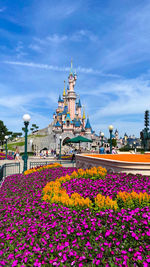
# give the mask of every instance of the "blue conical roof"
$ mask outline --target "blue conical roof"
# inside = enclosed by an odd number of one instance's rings
[[[82,107],[81,104],[81,102],[79,98],[78,107],[81,108]]]
[[[70,117],[70,115],[68,111],[65,121],[65,123],[68,119],[70,122],[71,123],[73,123]]]
[[[58,103],[59,102],[61,102],[61,96],[59,95]]]
[[[60,123],[59,122],[58,120],[55,125],[57,127],[61,127]]]
[[[64,102],[64,100],[62,100],[60,94],[59,97],[58,102]]]
[[[76,128],[77,127],[80,127],[81,125],[81,121],[80,120],[76,120],[74,124]]]
[[[86,124],[85,129],[91,129],[91,127],[90,122],[88,117],[87,120]]]
[[[65,106],[62,114],[67,114],[68,110],[68,106]]]

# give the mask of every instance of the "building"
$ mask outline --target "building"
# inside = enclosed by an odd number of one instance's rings
[[[72,62],[70,72],[68,78],[68,85],[66,90],[65,85],[65,80],[64,83],[64,88],[62,94],[58,98],[58,105],[55,110],[53,114],[52,122],[44,129],[40,130],[35,134],[46,135],[39,139],[35,138],[33,141],[33,143],[35,150],[41,150],[44,146],[48,149],[54,149],[58,150],[60,143],[60,135],[62,139],[62,144],[65,144],[66,140],[74,137],[80,135],[90,139],[96,140],[98,139],[91,127],[90,120],[88,115],[86,119],[84,107],[83,109],[80,98],[75,91],[75,86],[77,79],[77,74],[73,71],[72,66]],[[89,149],[92,147],[91,143],[84,143],[83,146]]]

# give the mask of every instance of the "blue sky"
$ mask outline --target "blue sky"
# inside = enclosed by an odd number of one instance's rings
[[[78,78],[75,89],[85,107],[85,111],[89,116],[92,127],[96,132],[103,131],[108,137],[108,125],[113,124],[115,129],[117,128],[121,137],[125,132],[129,135],[135,134],[138,137],[140,131],[144,126],[144,111],[149,108],[150,102],[150,1],[144,0],[77,0],[75,1],[63,0],[56,1],[52,0],[28,0],[24,1],[18,0],[0,0],[0,118],[10,130],[16,131],[20,131],[23,126],[22,117],[26,112],[31,115],[31,123],[35,123],[41,128],[46,127],[52,120],[52,115],[57,106],[58,95],[63,92],[63,81],[67,79],[69,72],[71,57],[73,60],[73,67],[77,72]]]

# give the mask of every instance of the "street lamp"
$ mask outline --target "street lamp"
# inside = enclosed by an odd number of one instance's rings
[[[23,171],[24,173],[27,169],[27,162],[28,158],[27,151],[27,140],[28,126],[31,118],[29,114],[25,114],[23,117],[23,119],[25,127],[25,146],[23,159],[24,161],[24,166]]]
[[[61,148],[62,136],[59,137],[60,142],[60,146],[59,159],[61,159]]]
[[[6,144],[5,148],[6,152],[6,157],[5,157],[7,160],[7,141],[9,137],[7,135],[5,136]]]
[[[103,140],[104,134],[105,133],[101,132],[101,144],[103,147]]]
[[[114,129],[113,125],[109,125],[108,129],[109,127],[110,137],[110,154],[112,154],[112,137],[113,127]]]
[[[133,142],[134,146],[134,151],[136,155],[136,141]]]

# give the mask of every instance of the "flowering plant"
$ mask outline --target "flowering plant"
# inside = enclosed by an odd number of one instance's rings
[[[24,175],[27,175],[38,171],[39,172],[40,172],[46,169],[57,168],[63,166],[61,164],[57,163],[52,163],[52,164],[41,166],[35,167],[28,170],[24,172]]]
[[[150,232],[149,224],[150,216],[150,207],[115,210],[109,208],[104,211],[96,211],[88,208],[78,210],[53,203],[48,203],[45,201],[41,201],[43,189],[49,182],[57,180],[61,177],[70,176],[78,172],[75,168],[66,168],[60,167],[58,168],[45,169],[27,175],[19,174],[6,177],[0,190],[0,267],[10,266],[17,267],[35,266],[39,267],[44,266],[77,266],[81,267],[92,266],[105,266],[109,267],[114,266],[141,266],[148,267],[150,263],[150,246],[149,242]],[[100,180],[104,183],[101,187],[101,192],[103,196],[107,197],[107,195],[115,197],[121,191],[127,190],[129,192],[136,191],[139,195],[138,191],[149,192],[149,177],[121,174],[107,174],[105,179]],[[93,196],[96,193],[92,187],[85,193]],[[90,180],[92,183],[97,181]],[[67,181],[71,183],[72,179]],[[81,193],[78,187],[78,191]]]

